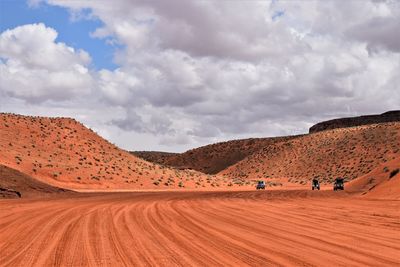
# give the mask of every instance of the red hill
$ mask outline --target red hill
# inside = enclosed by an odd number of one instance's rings
[[[75,120],[67,118],[49,118],[24,116],[9,114],[0,114],[0,164],[13,168],[45,183],[55,186],[74,189],[147,189],[170,188],[203,188],[223,186],[230,182],[226,178],[224,182],[218,177],[204,175],[194,171],[179,171],[145,161],[119,148],[102,138],[94,132]]]
[[[190,150],[181,154],[158,152],[131,152],[135,155],[142,158],[156,163],[181,169],[191,169],[208,174],[215,174],[240,161],[250,155],[258,151],[264,147],[296,138],[300,136],[290,136],[286,137],[262,138],[254,138],[222,142],[204,146]]]
[[[348,128],[329,130],[307,135],[291,140],[267,146],[234,165],[220,172],[220,174],[230,177],[239,177],[247,179],[274,178],[289,178],[289,181],[294,181],[304,183],[308,182],[312,177],[318,177],[324,182],[332,181],[335,177],[344,177],[351,180],[368,173],[378,165],[386,162],[400,156],[400,123],[385,123],[372,125]]]

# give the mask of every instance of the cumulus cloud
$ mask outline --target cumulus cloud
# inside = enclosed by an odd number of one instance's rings
[[[130,131],[135,131],[141,133],[150,133],[155,135],[160,134],[165,134],[169,132],[173,131],[172,124],[172,122],[167,114],[163,114],[160,110],[154,109],[147,107],[142,107],[140,111],[136,111],[135,109],[127,109],[125,118],[112,120],[111,124],[115,125],[125,130]]]
[[[0,46],[1,68],[8,72],[1,77],[4,82],[17,65],[26,68],[18,75],[25,74],[29,83],[37,85],[36,94],[40,96],[53,97],[50,92],[62,91],[69,96],[76,94],[71,88],[93,88],[98,99],[97,107],[106,107],[116,112],[114,118],[111,114],[102,127],[124,132],[119,136],[138,135],[149,144],[149,149],[160,147],[175,150],[231,138],[293,134],[305,132],[311,124],[329,118],[379,112],[399,108],[400,97],[398,88],[400,68],[400,45],[396,37],[399,26],[400,8],[398,1],[199,1],[118,0],[107,6],[103,1],[78,1],[46,0],[47,4],[62,6],[69,9],[74,18],[98,18],[104,24],[89,35],[119,45],[115,52],[114,60],[120,67],[115,70],[101,70],[97,72],[89,70],[90,57],[84,51],[77,51],[64,44],[56,42],[56,32],[42,25],[33,26],[39,33],[33,34],[47,44],[42,54],[51,55],[44,61],[40,60],[41,50],[35,47],[31,55],[26,43],[35,44],[34,38],[27,34],[27,42],[20,36],[17,47],[10,47],[9,35],[17,35],[17,28],[1,35],[5,44]],[[7,81],[7,88],[20,88],[12,91],[1,89],[8,94],[20,98],[30,93],[23,91],[24,86]],[[77,78],[61,83],[68,88],[60,90],[56,82],[63,77],[71,77],[62,73],[69,73]],[[46,79],[33,71],[44,71],[50,73],[54,80]],[[129,143],[134,147],[143,143],[140,139]],[[40,0],[30,1],[40,8]],[[60,68],[60,59],[64,62]]]
[[[0,36],[0,58],[2,59],[0,63],[0,90],[13,97],[19,98],[34,102],[39,102],[51,99],[58,100],[65,100],[89,92],[92,86],[92,78],[88,66],[91,60],[89,54],[81,49],[77,51],[63,43],[56,42],[57,34],[55,30],[41,23],[39,24],[29,24],[4,31]]]
[[[367,48],[370,53],[377,52],[381,50],[388,50],[399,53],[400,51],[400,38],[398,38],[398,34],[400,27],[400,12],[396,17],[374,18],[371,19],[364,24],[358,25],[350,29],[347,34],[351,37],[356,38],[356,39],[367,43]]]

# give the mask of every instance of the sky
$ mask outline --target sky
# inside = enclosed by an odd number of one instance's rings
[[[73,117],[122,148],[129,150],[154,150],[182,152],[195,147],[226,140],[254,137],[267,137],[306,133],[309,127],[320,121],[339,117],[381,113],[400,108],[400,1],[394,0],[305,1],[207,0],[116,0],[112,1],[56,0],[0,0],[0,111],[29,115]]]

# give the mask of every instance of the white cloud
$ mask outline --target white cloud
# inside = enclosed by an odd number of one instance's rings
[[[57,32],[42,25],[32,26],[37,32],[27,28],[15,47],[10,40],[4,43],[9,46],[0,49],[8,58],[1,66],[5,73],[1,78],[14,90],[1,89],[9,95],[22,98],[30,94],[19,78],[7,81],[9,73],[18,72],[26,76],[25,80],[35,88],[39,99],[62,97],[60,91],[71,97],[84,88],[94,88],[92,107],[115,112],[95,124],[113,139],[132,148],[148,145],[148,149],[176,150],[220,140],[250,136],[269,136],[305,132],[312,123],[328,118],[379,112],[399,108],[400,97],[398,87],[400,68],[400,48],[397,36],[399,26],[400,4],[396,1],[199,1],[117,0],[111,6],[102,1],[76,1],[48,0],[47,3],[69,8],[74,18],[98,18],[105,24],[88,35],[121,45],[115,52],[115,61],[120,67],[115,70],[89,71],[90,57],[84,51],[76,51],[64,44],[55,42]],[[51,79],[45,79],[46,73],[50,74]],[[42,61],[41,53],[48,56]],[[127,138],[130,134],[138,139]],[[39,1],[33,1],[40,8]],[[13,34],[18,36],[15,28]]]
[[[80,95],[88,93],[93,85],[92,77],[88,67],[91,60],[89,54],[81,49],[77,51],[63,43],[56,42],[57,34],[55,30],[41,23],[39,24],[30,24],[17,27],[13,29],[4,31],[0,36],[0,56],[3,60],[0,63],[0,90],[13,97],[24,99],[28,101],[39,102],[45,101],[49,99],[60,100],[65,100]]]

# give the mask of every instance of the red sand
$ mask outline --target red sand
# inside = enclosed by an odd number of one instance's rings
[[[0,200],[0,266],[248,266],[400,266],[400,174],[389,177],[390,173],[399,167],[399,124],[392,124],[330,131],[314,134],[279,144],[274,144],[275,150],[254,154],[230,168],[232,177],[209,176],[193,171],[179,171],[143,161],[116,147],[74,120],[27,117],[0,113],[0,167],[5,171],[0,174],[0,186],[38,196],[51,194],[53,198]],[[327,167],[335,175],[352,170],[351,174],[368,173],[345,185],[346,191],[333,192],[330,184],[323,184],[320,191],[312,191],[309,182],[314,173],[320,171],[326,172]],[[242,172],[249,172],[252,178],[264,177],[271,168],[278,172],[267,179],[267,185],[276,185],[264,191],[238,191],[239,188],[253,188],[238,178]],[[48,185],[57,185],[82,191],[155,190],[170,190],[154,192],[76,193],[66,192]],[[231,190],[218,192],[170,191],[177,188],[181,190]],[[178,182],[183,182],[185,186],[180,188]]]
[[[0,266],[7,266],[198,266],[388,266],[399,266],[400,236],[400,202],[389,200],[370,200],[357,198],[344,192],[307,191],[222,192],[169,192],[96,194],[57,200],[0,200]]]
[[[395,199],[400,200],[400,157],[380,165],[373,170],[373,171],[350,182],[346,187],[349,191],[360,192],[367,197],[374,198],[391,199]]]

